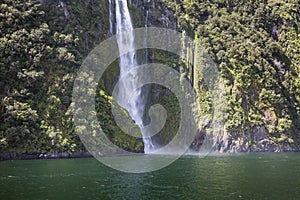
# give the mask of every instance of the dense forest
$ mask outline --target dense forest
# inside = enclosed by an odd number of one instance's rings
[[[223,150],[230,150],[241,142],[239,151],[247,151],[263,140],[265,146],[273,145],[272,150],[297,150],[300,145],[300,35],[299,31],[300,13],[300,0],[253,0],[249,1],[223,0],[212,1],[208,0],[178,0],[172,1],[166,0],[136,1],[132,0],[130,6],[135,27],[144,27],[145,10],[149,11],[149,26],[159,26],[184,31],[202,45],[217,64],[226,90],[226,98],[225,135],[230,144],[222,144]],[[74,129],[72,110],[72,87],[78,71],[84,59],[97,44],[109,37],[108,1],[100,0],[66,0],[62,1],[50,0],[13,0],[2,0],[0,6],[0,147],[1,153],[34,154],[52,152],[79,152],[86,151]],[[139,140],[124,134],[116,125],[111,114],[111,81],[118,76],[117,61],[99,82],[99,91],[96,102],[107,109],[97,111],[99,121],[113,142],[124,149],[134,151],[142,151],[143,143]],[[198,94],[198,104],[207,109],[202,112],[202,117],[210,111],[208,92],[204,87],[198,88],[202,77],[193,77],[195,90]],[[172,95],[164,95],[162,91],[159,98],[167,106],[167,110],[176,110],[177,104]],[[150,51],[156,57],[151,60],[172,59],[172,56],[161,58],[165,53],[157,51]],[[177,120],[170,117],[164,132],[169,132],[176,127],[172,123]],[[257,136],[263,133],[267,136]]]

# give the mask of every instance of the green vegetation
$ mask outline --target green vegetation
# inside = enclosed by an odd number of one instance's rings
[[[0,152],[32,153],[85,151],[78,136],[74,134],[71,99],[73,83],[81,63],[91,50],[108,36],[108,2],[101,0],[80,1],[66,0],[63,6],[58,1],[46,0],[40,1],[2,0],[0,6]],[[256,126],[265,126],[273,143],[286,142],[300,146],[300,34],[298,29],[300,17],[300,3],[295,0],[276,0],[234,1],[228,0],[208,1],[178,0],[174,1],[160,0],[155,3],[162,5],[157,8],[153,8],[152,17],[158,17],[152,24],[162,23],[160,13],[166,8],[173,10],[177,20],[179,30],[184,30],[205,48],[219,67],[227,95],[227,105],[226,128],[229,133],[241,134],[245,131],[250,131]],[[114,79],[119,72],[115,62],[105,74],[99,85],[99,92],[96,98],[99,119],[111,141],[127,150],[140,151],[144,148],[142,142],[122,133],[113,120],[111,114],[111,93]],[[209,115],[211,111],[210,96],[204,87],[199,87],[203,77],[191,74],[192,69],[184,75],[193,80],[194,86],[198,93],[198,103],[203,109],[202,115]],[[173,113],[177,113],[177,103],[173,96],[160,89],[157,97],[153,102],[160,100],[167,105],[166,109]],[[160,137],[169,140],[168,134],[176,129],[177,116],[169,118],[167,124]],[[143,26],[142,8],[131,6],[131,10],[139,10],[132,16],[136,26]],[[162,52],[150,51],[151,61],[166,59]],[[169,64],[169,59],[163,61]],[[100,104],[104,110],[99,109]]]
[[[161,0],[169,9],[173,10],[178,20],[179,28],[188,31],[209,53],[218,66],[226,88],[227,100],[227,109],[226,130],[231,133],[242,133],[256,126],[265,126],[272,141],[276,143],[284,142],[293,143],[299,145],[300,139],[300,83],[300,59],[299,55],[300,47],[299,38],[300,34],[298,29],[300,17],[300,1],[294,0],[283,1],[279,0],[233,1],[222,0],[214,1],[195,1],[191,0],[173,1]],[[207,105],[207,99],[201,100],[203,106]]]
[[[92,1],[88,3],[81,1],[66,1],[68,15],[65,15],[64,10],[56,1],[44,1],[43,5],[36,1],[21,1],[3,0],[0,6],[0,66],[1,70],[0,115],[1,120],[0,133],[0,152],[32,153],[78,151],[85,150],[78,137],[73,132],[72,115],[70,107],[73,82],[83,59],[93,47],[97,43],[106,38],[107,26],[107,20],[103,20],[107,15],[106,6],[103,1]]]

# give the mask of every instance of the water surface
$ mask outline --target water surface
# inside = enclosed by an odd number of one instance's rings
[[[97,199],[150,199],[216,199],[220,200],[225,199],[268,199],[273,200],[278,199],[300,199],[300,153],[283,153],[277,154],[269,153],[267,154],[246,154],[231,156],[210,156],[202,159],[195,156],[185,156],[175,162],[171,165],[159,171],[142,174],[128,174],[111,169],[105,166],[94,159],[44,160],[20,161],[8,161],[0,162],[0,199]]]

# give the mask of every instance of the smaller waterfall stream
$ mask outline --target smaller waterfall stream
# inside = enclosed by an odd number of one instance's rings
[[[145,27],[148,27],[149,13],[148,9],[147,11],[146,9],[146,14]]]
[[[112,36],[113,34],[113,16],[114,18],[113,14],[112,5],[113,7],[112,2],[113,4],[112,0],[109,0],[109,36]]]
[[[144,39],[143,43],[144,41],[144,46],[147,46],[148,42],[147,40],[148,38],[148,26],[149,12],[147,9],[146,12],[145,27]],[[144,63],[142,64],[147,64],[149,60],[148,61],[149,54],[148,49],[144,49]]]

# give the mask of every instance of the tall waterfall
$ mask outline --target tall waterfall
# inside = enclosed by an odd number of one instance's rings
[[[143,136],[144,148],[144,153],[149,153],[154,150],[154,146],[150,137],[146,137],[144,133],[144,126],[143,119],[145,107],[145,100],[143,99],[142,92],[141,88],[135,89],[139,82],[139,75],[135,72],[131,72],[130,79],[123,80],[119,79],[119,89],[117,99],[118,104],[127,110],[130,116],[140,128],[141,132]],[[127,0],[115,0],[116,12],[116,28],[117,40],[119,48],[120,53],[126,51],[130,52],[120,57],[119,65],[120,67],[120,78],[124,75],[133,67],[137,66],[136,53],[136,49],[134,43],[135,39],[134,36],[133,27],[127,3]]]

